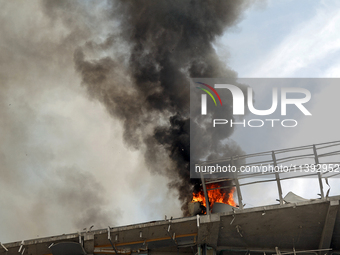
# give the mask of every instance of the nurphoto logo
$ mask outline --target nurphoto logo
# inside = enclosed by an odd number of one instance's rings
[[[297,110],[306,116],[310,116],[312,115],[305,105],[311,98],[311,94],[309,90],[305,88],[293,87],[284,87],[278,88],[276,87],[268,88],[271,92],[271,98],[265,101],[271,102],[271,106],[266,109],[258,109],[254,106],[253,87],[247,87],[245,94],[238,86],[230,84],[214,84],[213,86],[202,82],[194,82],[200,85],[195,87],[203,92],[200,97],[201,103],[201,116],[209,115],[209,111],[216,111],[216,108],[208,109],[208,94],[216,107],[223,107],[222,101],[227,101],[220,95],[223,90],[227,90],[232,96],[232,112],[233,116],[241,116],[246,114],[245,107],[248,107],[249,112],[258,116],[267,116],[276,113],[280,107],[279,113],[282,117],[287,115],[287,106],[292,105]],[[236,122],[234,119],[214,118],[212,122],[213,127],[227,124],[231,126],[238,125],[252,127],[261,127],[265,125],[265,123],[270,123],[273,128],[278,121],[282,127],[296,127],[298,124],[296,119],[279,119],[275,118],[271,119],[268,118],[264,119],[254,119],[244,120],[240,122]],[[294,94],[295,98],[290,97]]]
[[[305,115],[313,115],[302,105],[308,102],[311,98],[311,94],[309,90],[302,88],[281,88],[281,115],[286,115],[286,111],[287,105],[291,104],[296,106]],[[227,89],[231,92],[233,99],[233,115],[245,115],[245,98],[242,90],[235,85],[225,84],[215,84],[214,87],[218,89]],[[259,110],[254,108],[253,101],[253,91],[251,87],[247,87],[247,103],[249,111],[254,114],[263,116],[272,114],[276,111],[278,104],[278,88],[272,88],[272,104],[270,109],[264,110]],[[207,98],[206,94],[201,94],[201,114],[206,116],[207,112]],[[304,95],[304,98],[292,99],[287,98],[287,93],[299,93]],[[219,99],[221,106],[222,106],[222,102],[220,96],[214,88],[209,85],[203,83],[197,82],[211,89]],[[216,106],[216,101],[213,95],[206,89],[200,87],[196,87],[206,92],[213,100]]]

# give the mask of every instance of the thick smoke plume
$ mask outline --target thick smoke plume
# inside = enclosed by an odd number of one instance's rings
[[[242,12],[250,2],[229,0],[211,1],[204,0],[198,1],[185,1],[181,0],[165,1],[144,0],[146,1],[124,0],[113,2],[109,10],[109,15],[114,21],[119,23],[119,31],[110,33],[102,43],[97,40],[88,41],[84,46],[77,49],[74,54],[75,69],[81,74],[82,82],[91,97],[96,99],[103,103],[110,114],[124,123],[124,139],[130,147],[144,151],[145,159],[150,171],[167,176],[170,180],[169,186],[178,190],[179,198],[182,203],[183,212],[187,215],[187,202],[191,200],[193,189],[198,180],[190,180],[189,163],[190,158],[189,91],[189,77],[236,77],[236,73],[226,68],[224,64],[220,61],[212,44],[217,36],[221,35],[227,28],[233,26],[239,19]],[[223,156],[241,153],[237,145],[229,144],[218,147],[224,151]],[[231,129],[224,138],[232,134]],[[212,156],[217,151],[211,151]]]
[[[238,21],[243,10],[251,2],[226,0],[216,1],[148,1],[142,0],[102,1],[40,0],[20,1],[0,1],[0,107],[0,162],[0,191],[1,195],[0,226],[0,241],[4,242],[79,231],[92,225],[98,228],[152,219],[165,213],[175,215],[178,205],[177,201],[170,200],[159,205],[159,201],[172,197],[166,193],[166,176],[172,189],[177,192],[186,214],[186,202],[190,200],[195,181],[189,179],[189,77],[236,77],[235,73],[225,68],[218,58],[212,44],[215,38]],[[226,155],[235,153],[237,146],[217,145],[223,148]],[[145,165],[139,156],[141,151],[150,172],[161,176],[151,176],[145,172]],[[144,215],[135,212],[135,207],[144,207],[146,202],[152,210],[145,209]],[[217,148],[210,148],[210,157],[218,157]],[[120,140],[124,129],[124,143],[135,150],[128,150]]]
[[[31,1],[26,2],[16,1],[1,1],[0,6],[0,67],[0,166],[0,243],[79,231],[94,225],[98,228],[103,228],[109,225],[116,225],[120,216],[119,210],[108,206],[110,202],[117,201],[115,194],[109,193],[103,181],[103,167],[92,159],[99,154],[105,163],[105,152],[109,149],[98,145],[91,138],[96,127],[85,119],[91,119],[91,110],[96,106],[88,101],[86,93],[76,85],[81,82],[74,70],[73,55],[74,49],[93,33],[82,24],[81,16],[95,23],[102,23],[99,13],[93,12],[89,16],[84,7],[73,1]],[[84,110],[87,114],[83,115]]]

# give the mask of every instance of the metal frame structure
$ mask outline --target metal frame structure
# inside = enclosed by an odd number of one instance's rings
[[[339,166],[340,160],[334,161],[334,156],[340,156],[340,141],[334,141],[332,142],[322,143],[285,149],[276,150],[230,157],[217,160],[212,160],[203,162],[198,165],[202,166],[220,163],[230,162],[231,166],[236,166],[237,172],[234,172],[232,177],[224,178],[211,178],[210,174],[201,173],[201,177],[203,189],[206,201],[209,201],[207,191],[213,189],[207,189],[205,185],[213,183],[220,183],[227,180],[232,180],[234,184],[230,186],[222,186],[214,189],[219,189],[235,187],[237,192],[239,209],[243,209],[243,200],[241,190],[242,186],[262,183],[267,182],[277,182],[278,200],[282,206],[284,203],[281,182],[283,180],[316,176],[318,179],[321,200],[328,196],[329,189],[325,197],[323,185],[323,178],[328,185],[328,179],[340,174]],[[259,170],[258,172],[244,173],[239,170],[249,167]],[[267,169],[284,168],[284,172],[276,171],[264,171],[265,165]],[[210,214],[209,202],[207,203],[207,213]],[[269,176],[274,176],[274,179],[263,179]],[[322,169],[322,166],[327,166],[327,169]],[[262,180],[254,180],[258,178]],[[241,179],[243,182],[239,183]]]

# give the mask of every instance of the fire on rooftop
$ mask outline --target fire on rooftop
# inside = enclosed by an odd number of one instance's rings
[[[289,173],[266,172],[266,179],[257,179],[255,175],[238,175],[231,179],[205,179],[202,175],[202,190],[193,194],[193,199],[190,204],[192,216],[175,219],[167,219],[140,224],[81,232],[64,235],[22,241],[4,244],[0,244],[0,255],[75,255],[98,254],[192,254],[204,255],[225,254],[258,254],[295,255],[299,253],[308,254],[340,254],[340,215],[339,206],[340,196],[329,196],[330,190],[329,179],[337,175],[339,168],[340,141],[326,143],[241,156],[247,161],[246,165],[256,165],[265,162],[275,165],[284,163],[295,164],[303,169],[320,164],[327,164],[332,167],[325,171],[298,175]],[[245,208],[241,192],[241,188],[246,185],[257,185],[264,182],[273,182],[277,184],[278,203],[264,206]],[[313,175],[317,178],[319,185],[319,198],[311,199],[305,199],[289,191],[284,197],[280,181],[304,177]],[[328,190],[324,192],[324,183],[328,185]],[[234,200],[234,194],[237,194],[238,204]]]

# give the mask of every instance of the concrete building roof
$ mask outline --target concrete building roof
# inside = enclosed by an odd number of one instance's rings
[[[45,255],[52,254],[53,247],[59,243],[73,243],[80,244],[86,254],[113,254],[117,253],[124,254],[188,254],[195,254],[198,247],[205,245],[212,248],[217,253],[235,253],[244,251],[257,252],[270,252],[280,254],[287,254],[302,251],[324,249],[340,252],[340,221],[339,204],[340,196],[278,205],[265,206],[212,214],[149,222],[145,223],[126,226],[95,230],[88,232],[76,233],[35,239],[3,244],[0,248],[0,255]]]

